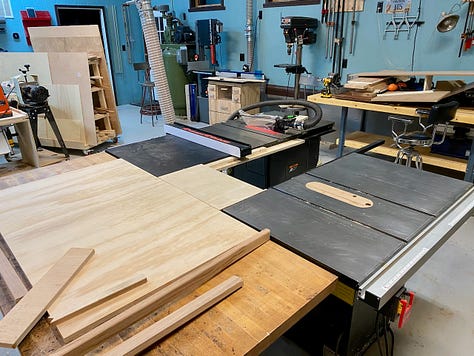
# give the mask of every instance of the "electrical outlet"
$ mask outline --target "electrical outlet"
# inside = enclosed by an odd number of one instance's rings
[[[343,69],[347,68],[348,60],[349,59],[343,59],[342,64],[342,68],[345,68]]]
[[[259,20],[262,20],[263,16],[263,14],[262,10],[259,10],[258,17]]]
[[[381,1],[377,2],[376,14],[377,13],[382,13],[383,11],[383,1]]]
[[[240,53],[240,60],[241,62],[245,61],[245,54],[244,53]]]

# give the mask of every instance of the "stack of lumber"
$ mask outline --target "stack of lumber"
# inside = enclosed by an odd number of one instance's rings
[[[33,286],[23,299],[39,284],[47,273],[71,248],[78,247],[95,250],[95,254],[61,293],[46,305],[50,317],[65,342],[72,341],[110,319],[119,318],[137,305],[144,305],[153,296],[163,302],[184,292],[190,292],[240,256],[268,240],[268,231],[258,234],[251,228],[225,215],[219,209],[258,193],[259,189],[204,166],[193,167],[184,171],[182,177],[176,173],[161,177],[155,177],[121,159],[81,169],[3,190],[2,201],[10,207],[0,213],[0,232]],[[214,191],[203,191],[201,179],[205,179],[210,187],[228,187],[227,194],[217,197]],[[134,315],[140,318],[140,312],[135,310]]]

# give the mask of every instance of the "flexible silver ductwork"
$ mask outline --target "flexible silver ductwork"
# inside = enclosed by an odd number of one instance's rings
[[[247,56],[248,64],[250,72],[254,72],[254,50],[253,17],[253,0],[247,0],[246,9],[247,7],[246,26],[245,32],[247,39]]]
[[[153,72],[155,84],[158,92],[158,98],[162,114],[166,123],[170,124],[175,122],[175,114],[167,79],[163,58],[160,41],[150,0],[135,0],[135,4],[138,10],[140,18],[148,55],[148,59],[151,69]]]

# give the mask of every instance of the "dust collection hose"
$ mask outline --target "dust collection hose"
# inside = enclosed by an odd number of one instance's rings
[[[135,0],[135,4],[138,10],[140,18],[146,46],[147,50],[149,63],[154,75],[154,81],[158,91],[158,99],[163,116],[166,123],[170,124],[175,122],[175,114],[167,79],[160,42],[151,4],[151,0]]]
[[[234,112],[229,116],[228,121],[237,119],[245,112],[250,110],[268,106],[268,107],[280,105],[290,105],[303,106],[308,112],[308,119],[304,121],[303,128],[305,130],[313,127],[319,123],[322,117],[322,111],[319,105],[305,100],[271,100],[257,103],[246,106]]]

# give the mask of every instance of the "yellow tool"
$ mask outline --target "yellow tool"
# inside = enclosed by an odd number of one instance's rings
[[[332,83],[333,78],[331,77],[325,77],[327,78],[323,78],[323,84],[324,88],[325,89],[321,90],[321,97],[327,98],[331,98],[332,96],[332,95],[330,87]]]

